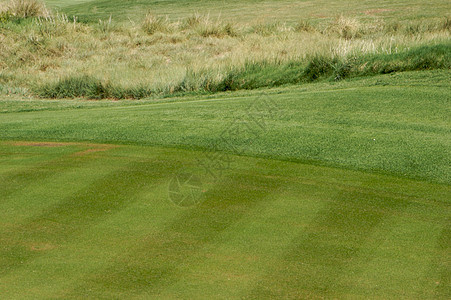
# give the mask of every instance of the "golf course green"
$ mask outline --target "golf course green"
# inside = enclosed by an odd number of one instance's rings
[[[451,299],[451,16],[450,0],[345,0],[0,0],[0,300],[10,299]]]
[[[332,84],[321,83],[300,87],[157,100],[92,102],[81,100],[6,100],[0,102],[0,294],[5,298],[342,298],[420,299],[449,298],[450,180],[449,76],[448,71],[388,75]],[[243,129],[228,139],[221,139],[221,134],[251,113],[247,107],[262,98],[274,100],[277,105],[270,114],[264,115],[266,127],[250,138]],[[196,198],[191,205],[178,205],[171,194],[171,184],[180,173],[194,175],[198,183],[175,191]],[[227,165],[204,167],[216,153],[227,153]],[[221,172],[211,177],[210,170]]]

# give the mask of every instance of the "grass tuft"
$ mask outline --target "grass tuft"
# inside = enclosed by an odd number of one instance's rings
[[[350,39],[357,38],[362,36],[362,29],[363,31],[362,25],[357,19],[353,18],[345,17],[341,15],[329,25],[325,32],[337,33],[339,37],[346,39]]]
[[[442,30],[451,31],[451,17],[445,17],[443,21],[442,20],[441,28]]]
[[[295,32],[306,32],[310,33],[318,31],[317,30],[310,22],[305,20],[301,20],[296,23],[294,27]]]
[[[230,23],[224,23],[219,20],[213,22],[208,16],[204,17],[196,16],[188,21],[191,27],[202,37],[212,37],[223,38],[228,36],[233,37],[237,36],[238,32],[234,26]]]
[[[81,76],[73,76],[62,79],[54,83],[41,85],[36,88],[36,91],[40,97],[57,99],[58,98],[72,98],[103,99],[141,99],[150,96],[153,92],[149,87],[141,86],[137,86],[129,88],[125,88],[118,85],[113,85],[109,83],[104,83],[96,78],[88,75]]]
[[[204,17],[201,15],[197,13],[191,16],[190,16],[183,20],[181,27],[183,29],[192,29],[198,26],[203,22],[204,22]]]
[[[281,25],[280,22],[274,22],[272,23],[261,23],[257,24],[252,27],[252,32],[263,36],[267,36],[272,35],[278,32]]]
[[[165,18],[153,15],[153,14],[148,13],[144,19],[144,20],[142,24],[142,28],[147,34],[152,35],[158,32],[165,33],[170,32],[170,23],[167,17]]]
[[[7,4],[5,10],[4,8],[4,12],[8,13],[18,18],[42,17],[50,17],[50,12],[47,8],[43,2],[36,0],[12,0]]]
[[[332,59],[324,56],[314,56],[310,61],[305,69],[303,73],[303,77],[308,81],[314,81],[326,75],[330,75],[332,73],[333,67],[333,63]]]
[[[70,98],[85,97],[89,99],[101,99],[108,97],[107,88],[100,80],[90,76],[85,75],[83,76],[75,76],[64,78],[53,84],[45,84],[39,87],[37,91],[41,97],[50,98]]]

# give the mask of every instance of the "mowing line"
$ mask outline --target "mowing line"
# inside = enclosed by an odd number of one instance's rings
[[[255,95],[251,95],[234,97],[221,98],[207,99],[203,100],[181,101],[177,101],[161,103],[153,103],[149,104],[135,105],[115,107],[93,108],[90,110],[111,109],[123,109],[136,108],[154,106],[174,105],[179,104],[201,103],[206,102],[236,101],[241,100],[250,100],[260,96],[260,93]],[[358,88],[348,88],[344,89],[331,90],[319,91],[313,91],[303,92],[299,95],[309,94],[324,93],[339,92],[344,91],[355,90]],[[267,95],[271,97],[271,94]],[[281,94],[276,94],[279,95]]]

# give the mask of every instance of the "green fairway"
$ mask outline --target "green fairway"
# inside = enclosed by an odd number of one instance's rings
[[[0,291],[3,297],[117,298],[155,296],[193,298],[339,297],[423,298],[446,297],[449,280],[446,263],[449,253],[449,213],[449,186],[295,163],[235,156],[233,168],[225,172],[220,182],[212,183],[204,176],[205,191],[198,206],[186,209],[175,206],[168,198],[168,182],[180,167],[188,168],[202,176],[202,169],[194,163],[203,153],[148,147],[37,143],[4,143],[0,145],[2,156],[1,172],[0,249],[1,256]]]
[[[449,125],[450,102],[449,87],[450,71],[407,73],[334,84],[314,84],[301,87],[214,96],[161,100],[109,102],[67,101],[50,102],[40,101],[13,101],[0,103],[0,110],[5,112],[0,119],[0,138],[12,140],[80,141],[161,146],[189,149],[219,150],[230,153],[232,149],[246,155],[271,158],[392,174],[449,184],[451,180],[450,163],[451,131]],[[274,112],[266,116],[267,130],[259,132],[259,137],[249,142],[249,133],[244,130],[235,134],[225,144],[220,135],[235,122],[241,123],[247,116],[247,106],[266,97],[277,104],[277,108],[266,108]]]
[[[0,295],[4,298],[207,298],[319,298],[448,299],[450,295],[450,173],[449,70],[388,75],[337,83],[320,83],[294,87],[190,97],[133,101],[34,100],[7,97],[0,102],[0,272]],[[179,174],[191,174],[200,179],[194,187],[197,205],[185,207],[174,204],[173,183]],[[245,130],[235,131],[225,141],[221,136],[239,122],[244,125],[250,116],[263,118],[265,126],[251,137]],[[211,156],[229,153],[227,164],[214,179],[204,166]],[[263,98],[277,105],[258,110],[252,103],[262,103]],[[179,192],[192,196],[190,189]]]
[[[161,15],[167,15],[174,19],[188,16],[198,13],[206,13],[215,18],[221,16],[228,20],[233,20],[237,22],[296,21],[304,19],[332,18],[338,14],[347,14],[365,18],[383,17],[390,18],[402,14],[405,19],[414,19],[420,17],[435,17],[450,8],[448,1],[440,0],[428,1],[410,0],[396,1],[392,0],[378,1],[362,1],[358,0],[338,1],[325,0],[307,1],[285,0],[253,0],[249,1],[231,0],[168,0],[164,1],[154,0],[136,0],[132,1],[114,0],[78,0],[74,1],[64,0],[46,0],[45,2],[51,7],[57,8],[69,15],[76,15],[82,20],[96,22],[100,19],[107,19],[111,15],[114,20],[122,21],[137,20],[145,15],[149,11]]]
[[[451,299],[451,16],[450,0],[245,0],[0,0],[0,299],[420,299]]]

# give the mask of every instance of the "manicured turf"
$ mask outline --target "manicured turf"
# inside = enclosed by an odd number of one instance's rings
[[[249,132],[236,132],[227,142],[220,138],[222,133],[232,128],[235,121],[241,122],[248,117],[247,107],[254,102],[258,103],[264,91],[206,97],[182,98],[182,103],[172,100],[132,102],[60,102],[45,103],[45,107],[31,102],[31,106],[20,108],[24,110],[32,110],[35,105],[39,111],[3,113],[0,120],[0,139],[14,140],[80,141],[162,146],[190,149],[213,149],[231,152],[232,148],[245,155],[264,157],[393,174],[445,183],[451,183],[449,159],[451,143],[451,131],[449,127],[449,71],[429,72],[382,76],[332,85],[328,84],[317,84],[300,87],[266,91],[267,97],[278,105],[273,108],[262,108],[272,112],[266,115],[267,129],[258,131],[258,138],[249,142]],[[9,112],[16,105],[6,101],[0,109]]]
[[[3,142],[0,146],[2,157],[1,172],[0,249],[1,253],[0,292],[5,298],[24,297],[102,298],[163,296],[188,298],[211,297],[229,298],[234,297],[264,298],[269,297],[368,297],[376,295],[382,298],[419,298],[446,297],[449,280],[446,262],[449,257],[449,213],[449,186],[323,167],[261,159],[235,157],[232,165],[216,183],[209,181],[195,161],[202,153],[149,147],[30,143]],[[205,191],[198,206],[187,208],[176,207],[168,198],[168,183],[179,167],[189,168],[203,178]]]
[[[132,102],[43,101],[13,99],[0,101],[0,235],[0,295],[4,298],[252,298],[315,298],[448,299],[450,295],[450,173],[449,71],[435,71],[382,76],[334,84],[322,83],[263,91],[278,105],[268,110],[247,111],[249,104],[260,103],[262,91],[245,92]],[[181,208],[170,201],[171,183],[181,171],[195,175],[201,180],[199,205]],[[239,130],[225,140],[220,135],[250,116],[261,116],[266,128],[251,136]],[[203,168],[209,159],[227,152],[245,154],[227,156],[227,165],[215,179]]]
[[[388,0],[375,2],[371,1],[350,0],[344,1],[319,0],[313,1],[281,0],[250,0],[246,1],[236,0],[167,0],[163,1],[147,0],[136,0],[132,1],[114,0],[45,0],[50,7],[58,8],[69,15],[77,15],[80,20],[96,22],[100,19],[107,19],[111,16],[115,21],[137,21],[149,12],[160,15],[167,15],[173,19],[190,16],[196,13],[208,14],[213,18],[219,17],[236,22],[253,22],[280,21],[287,22],[298,21],[302,19],[316,19],[333,18],[340,14],[346,14],[369,19],[377,17],[392,18],[398,18],[401,14],[404,20],[426,17],[426,18],[440,16],[450,8],[449,2],[444,0],[435,0],[427,2],[418,0],[400,1]]]

